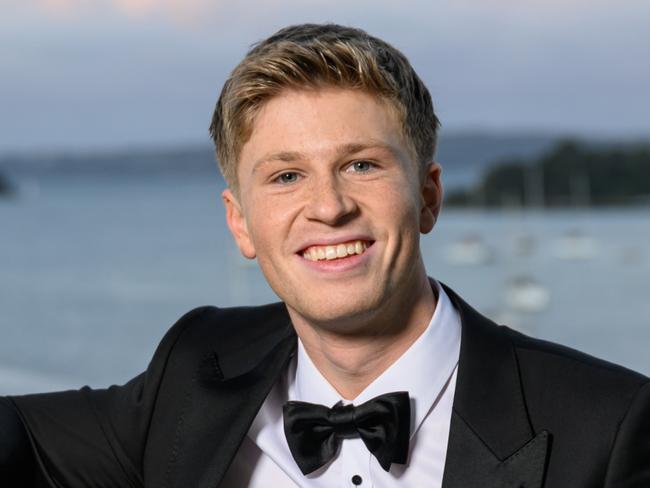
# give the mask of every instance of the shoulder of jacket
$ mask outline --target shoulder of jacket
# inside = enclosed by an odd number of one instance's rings
[[[603,395],[613,400],[617,399],[626,403],[625,399],[631,400],[639,390],[650,381],[649,377],[620,365],[593,356],[569,347],[548,341],[532,338],[501,325],[500,328],[507,334],[513,344],[521,372],[524,378],[534,381],[535,375],[540,381],[545,380],[556,389],[565,389],[597,395]]]
[[[231,307],[201,306],[193,309],[181,316],[168,331],[162,341],[160,346],[177,347],[181,346],[193,348],[223,342],[238,344],[254,340],[257,336],[272,332],[277,328],[276,324],[287,324],[289,320],[285,305],[281,302],[257,306]]]

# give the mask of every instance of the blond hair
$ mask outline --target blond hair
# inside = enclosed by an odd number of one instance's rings
[[[420,165],[424,167],[433,159],[439,122],[435,114],[429,92],[404,55],[392,46],[360,29],[331,24],[301,24],[284,28],[253,46],[233,71],[225,83],[215,108],[209,132],[216,146],[217,159],[221,171],[230,188],[237,189],[237,164],[242,147],[250,138],[255,117],[264,103],[284,89],[291,88],[317,88],[322,85],[363,90],[388,101],[397,111],[406,142]]]

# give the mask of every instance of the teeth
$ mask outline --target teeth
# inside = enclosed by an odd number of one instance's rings
[[[328,260],[332,260],[337,258],[337,252],[335,247],[331,246],[327,246],[325,249],[325,253],[327,261]]]
[[[320,246],[312,246],[306,249],[302,254],[304,258],[312,261],[325,260],[332,260],[356,254],[362,254],[367,249],[368,245],[366,242],[359,240],[336,245]]]
[[[336,249],[338,259],[339,258],[341,258],[347,256],[347,246],[344,244],[339,244]]]

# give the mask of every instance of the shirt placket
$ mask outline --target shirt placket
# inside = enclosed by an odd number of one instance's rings
[[[369,488],[373,486],[373,482],[370,471],[371,455],[364,443],[360,438],[352,438],[348,439],[344,439],[342,443],[339,458],[342,462],[342,469],[340,473],[340,486],[348,488]]]

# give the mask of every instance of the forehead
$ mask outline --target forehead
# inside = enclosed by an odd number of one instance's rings
[[[265,103],[258,112],[252,124],[250,137],[242,148],[239,160],[240,170],[246,170],[248,165],[269,153],[299,153],[317,157],[325,157],[343,145],[356,146],[383,145],[401,151],[405,146],[400,119],[396,110],[390,102],[364,91],[348,89],[328,88],[296,90],[285,90]]]

